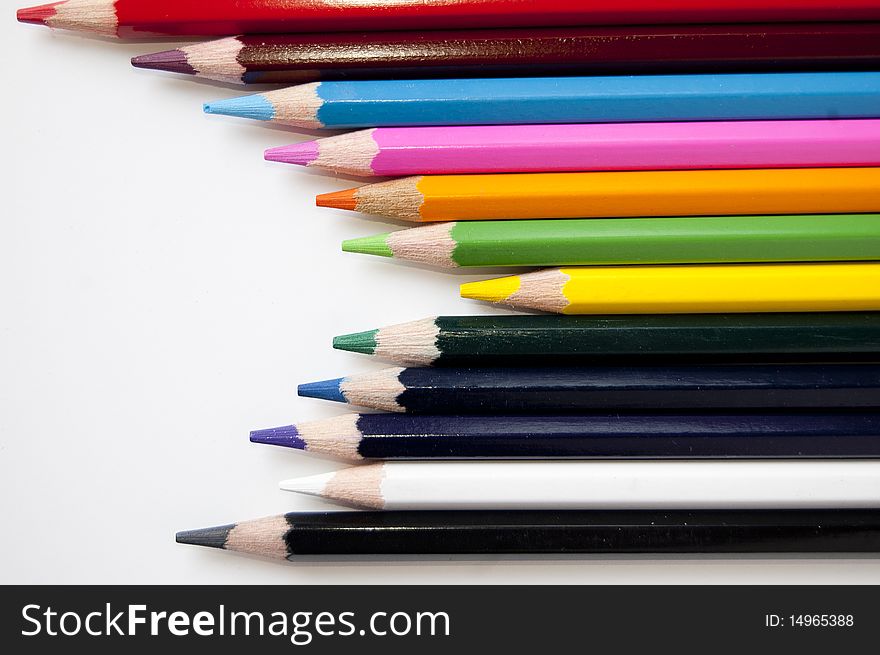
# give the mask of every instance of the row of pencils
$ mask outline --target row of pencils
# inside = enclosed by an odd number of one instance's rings
[[[880,21],[880,3],[873,0],[766,0],[762,2],[673,0],[448,0],[304,1],[293,0],[70,0],[19,11],[19,20],[113,36],[221,36],[225,38],[135,57],[132,64],[231,84],[294,83],[298,86],[205,104],[205,111],[307,129],[353,129],[348,133],[269,149],[265,159],[346,175],[395,178],[317,197],[317,205],[427,225],[346,241],[342,250],[416,262],[435,268],[523,266],[540,270],[461,285],[461,296],[542,314],[434,317],[335,337],[334,347],[391,361],[395,367],[300,385],[298,394],[375,411],[251,432],[251,441],[327,455],[356,464],[332,473],[283,481],[281,489],[321,497],[359,511],[298,513],[179,533],[179,542],[286,559],[299,554],[721,552],[879,552],[880,537],[880,379]]]

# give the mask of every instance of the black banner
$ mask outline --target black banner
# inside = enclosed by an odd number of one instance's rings
[[[588,653],[613,647],[615,653],[650,651],[715,653],[744,648],[783,649],[773,652],[875,652],[880,639],[880,604],[874,587],[604,587],[600,586],[528,587],[407,587],[45,587],[5,587],[2,602],[2,646],[17,647],[9,652],[63,653],[72,648],[87,648],[89,653],[120,653],[133,646],[158,647],[173,653],[223,645],[263,653],[419,653],[519,653],[558,650]]]

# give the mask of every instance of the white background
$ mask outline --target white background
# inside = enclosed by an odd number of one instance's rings
[[[344,407],[295,397],[295,384],[379,367],[365,357],[331,350],[331,335],[440,314],[463,314],[492,311],[457,298],[457,284],[473,277],[432,271],[339,252],[341,239],[384,231],[385,225],[342,212],[314,209],[314,194],[350,187],[352,183],[262,161],[262,151],[303,137],[249,122],[202,115],[201,102],[244,92],[130,68],[129,57],[176,44],[123,44],[83,38],[16,23],[9,4],[0,31],[5,64],[0,126],[3,134],[0,236],[0,491],[3,527],[0,542],[0,583],[770,583],[776,582],[879,583],[878,559],[786,559],[694,557],[548,558],[454,558],[278,563],[174,544],[175,531],[325,505],[276,490],[282,478],[331,470],[336,464],[291,451],[248,444],[248,430],[334,415]]]

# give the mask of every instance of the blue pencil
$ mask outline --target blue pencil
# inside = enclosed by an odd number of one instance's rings
[[[549,123],[866,118],[880,117],[880,72],[829,72],[811,73],[684,75],[367,81],[335,81],[307,84],[262,94],[219,101],[204,105],[207,113],[229,115],[306,128],[359,128],[379,126],[404,126]]]

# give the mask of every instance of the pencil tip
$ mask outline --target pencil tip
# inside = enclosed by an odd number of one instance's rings
[[[341,390],[341,385],[345,378],[334,379],[302,384],[298,386],[298,396],[326,400],[336,402],[346,403],[347,401]]]
[[[317,159],[319,155],[319,149],[316,141],[308,141],[269,149],[264,152],[264,158],[269,161],[305,166],[309,165]]]
[[[250,434],[250,441],[254,443],[279,446],[302,450],[306,450],[307,446],[306,442],[301,438],[295,424],[290,426],[252,431]]]
[[[379,330],[376,329],[367,331],[342,335],[333,338],[332,346],[335,349],[364,354],[373,355],[377,346],[377,337]]]
[[[467,283],[460,285],[460,294],[462,298],[478,300],[496,303],[504,302],[512,295],[519,290],[521,283],[519,276],[510,276],[500,278]]]
[[[357,206],[356,193],[357,189],[349,189],[347,190],[318,195],[316,199],[316,205],[320,207],[324,207],[348,210],[356,210]]]
[[[176,543],[223,549],[225,546],[229,533],[235,526],[234,524],[226,525],[193,530],[178,532],[175,537]]]
[[[194,75],[197,71],[189,64],[186,53],[180,49],[174,49],[160,52],[147,54],[133,57],[131,61],[132,66],[138,68],[163,71],[190,75]]]
[[[57,12],[55,8],[64,2],[57,2],[46,4],[17,10],[17,21],[24,23],[45,25],[47,20],[55,16]]]
[[[245,96],[229,99],[216,101],[204,104],[204,113],[224,115],[263,121],[272,121],[275,117],[275,107],[262,93],[257,95]]]
[[[343,241],[341,249],[345,252],[374,255],[384,257],[394,257],[394,253],[387,243],[390,232],[376,235]]]

